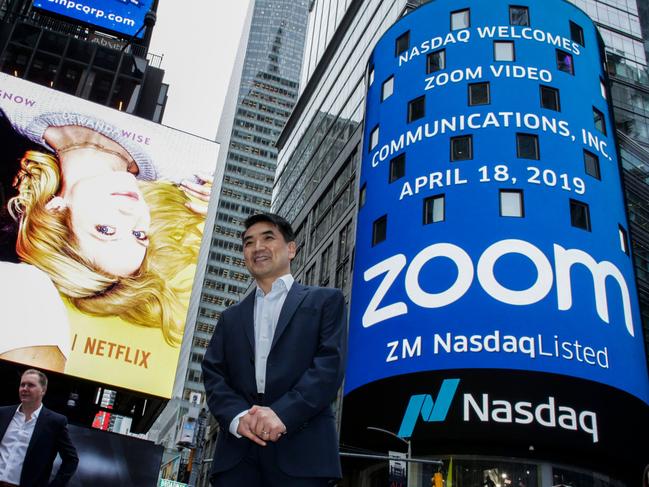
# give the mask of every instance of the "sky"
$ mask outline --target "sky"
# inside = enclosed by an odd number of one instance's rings
[[[162,124],[214,140],[241,35],[246,14],[251,0],[160,0],[157,12],[157,19],[149,49],[150,53],[164,56],[160,67],[165,70],[164,82],[169,84],[168,99]]]

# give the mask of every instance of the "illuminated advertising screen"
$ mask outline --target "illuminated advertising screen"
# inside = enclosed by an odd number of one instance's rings
[[[521,3],[436,0],[399,19],[378,42],[370,58],[351,310],[345,409],[348,427],[357,428],[366,423],[393,431],[403,437],[445,446],[461,437],[467,446],[489,442],[478,424],[525,443],[536,426],[541,443],[579,446],[602,457],[616,448],[616,430],[628,420],[604,410],[614,401],[645,425],[649,390],[643,337],[613,123],[608,96],[601,41],[593,22],[577,7],[561,0]],[[393,412],[392,416],[360,412],[374,399]],[[455,425],[441,426],[447,416]],[[468,437],[457,433],[465,427]]]
[[[76,472],[67,485],[71,487],[79,487],[91,485],[97,487],[128,486],[150,486],[157,485],[164,448],[149,441],[130,436],[71,425],[68,426],[71,439],[77,450],[79,457],[79,464]],[[53,472],[57,472],[60,464],[60,460],[58,456],[54,465]]]
[[[0,137],[2,153],[0,168],[0,300],[2,335],[0,354],[2,359],[66,373],[78,377],[162,397],[170,397],[173,383],[218,150],[216,143],[0,73]]]
[[[151,6],[153,0],[34,0],[33,6],[44,11],[73,19],[77,21],[110,31],[131,36],[137,33],[144,23],[144,18]],[[140,31],[137,37],[142,37],[144,31]]]

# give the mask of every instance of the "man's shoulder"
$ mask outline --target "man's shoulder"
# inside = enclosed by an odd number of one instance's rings
[[[243,309],[246,305],[250,304],[249,301],[254,299],[254,290],[245,296],[237,303],[231,305],[221,312],[221,316],[226,316],[234,314],[238,312]]]
[[[64,415],[56,412],[44,406],[43,407],[40,414],[43,416],[42,417],[47,420],[59,423],[67,423],[67,417]]]
[[[20,404],[12,404],[14,405],[0,406],[0,416],[8,415],[9,414],[13,415],[17,409],[19,405]]]
[[[343,293],[340,289],[336,288],[329,287],[309,286],[298,284],[298,285],[303,287],[309,294],[311,298],[320,301],[325,301],[336,298],[340,299],[344,299]]]

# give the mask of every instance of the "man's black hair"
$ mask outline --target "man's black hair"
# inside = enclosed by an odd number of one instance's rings
[[[252,226],[257,223],[266,222],[273,224],[278,228],[284,239],[288,243],[295,240],[295,234],[289,222],[279,215],[271,213],[260,213],[249,216],[244,222],[244,227],[245,229],[241,236],[243,241],[246,231]]]

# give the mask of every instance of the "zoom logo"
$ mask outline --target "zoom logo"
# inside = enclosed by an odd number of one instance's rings
[[[580,411],[568,405],[562,405],[553,395],[540,402],[523,401],[513,402],[503,399],[494,399],[488,394],[474,395],[467,393],[462,396],[463,422],[469,422],[477,420],[481,422],[515,424],[525,425],[532,424],[547,428],[580,432],[590,436],[593,443],[597,443],[599,438],[597,414],[593,411]],[[444,379],[435,399],[429,394],[411,395],[397,436],[404,438],[411,437],[420,417],[425,422],[443,422],[446,418],[460,381],[459,379]]]

